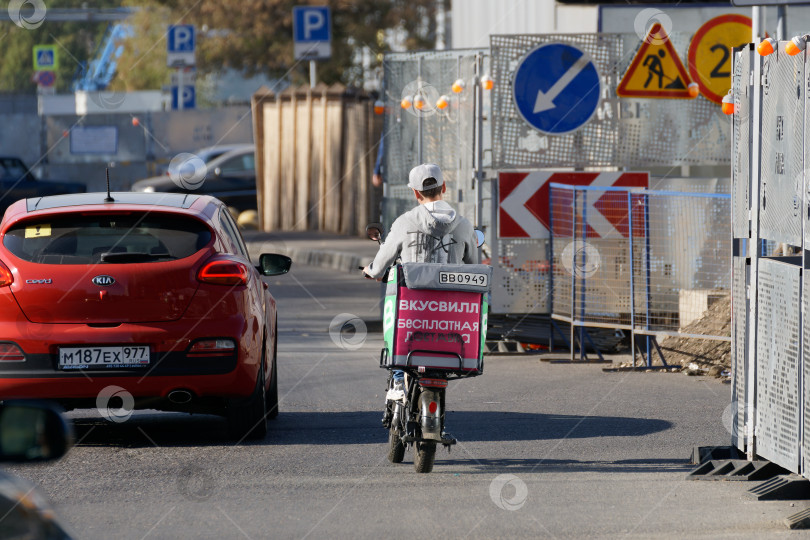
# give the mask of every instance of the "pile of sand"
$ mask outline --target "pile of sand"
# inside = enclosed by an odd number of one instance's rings
[[[711,375],[720,376],[722,372],[731,369],[731,342],[696,338],[668,337],[659,343],[668,365],[679,365],[691,371],[701,371],[707,372]],[[717,300],[706,312],[702,317],[682,329],[682,333],[693,334],[699,334],[731,337],[731,301],[729,296]],[[660,360],[655,354],[655,359],[660,365]],[[690,370],[690,364],[696,364],[698,370],[693,365]]]

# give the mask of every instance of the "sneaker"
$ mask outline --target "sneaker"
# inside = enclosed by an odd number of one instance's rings
[[[404,385],[402,380],[394,379],[392,387],[388,391],[386,395],[386,400],[392,400],[396,401],[403,400],[405,397]]]

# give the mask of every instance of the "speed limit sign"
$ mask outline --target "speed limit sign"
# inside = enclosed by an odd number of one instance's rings
[[[703,96],[720,105],[723,97],[731,87],[731,64],[732,52],[734,48],[750,42],[752,38],[752,24],[750,18],[742,15],[734,14],[728,14],[713,18],[702,25],[691,40],[688,53],[688,66],[691,79],[697,83]]]

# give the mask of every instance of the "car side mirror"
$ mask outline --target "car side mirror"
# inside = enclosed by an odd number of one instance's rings
[[[259,265],[257,268],[262,275],[267,276],[281,275],[288,273],[292,265],[292,261],[290,257],[279,254],[261,254],[259,260]]]
[[[475,230],[477,242],[477,247],[481,247],[485,242],[485,236],[483,232],[479,230]]]
[[[379,223],[371,223],[366,226],[366,231],[367,237],[371,240],[376,241],[381,244],[383,236],[382,230],[383,226]]]
[[[66,454],[72,444],[72,430],[56,407],[46,402],[26,401],[6,401],[0,407],[0,461],[44,461],[57,459]]]

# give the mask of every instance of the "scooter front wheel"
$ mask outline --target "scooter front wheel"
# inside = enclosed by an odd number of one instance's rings
[[[417,473],[428,473],[432,471],[435,459],[436,443],[428,442],[414,442],[414,466]]]
[[[395,428],[389,428],[389,443],[388,460],[392,463],[400,463],[403,461],[405,453],[405,446]]]

